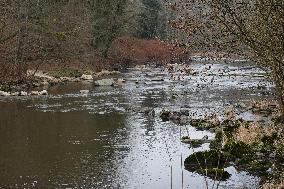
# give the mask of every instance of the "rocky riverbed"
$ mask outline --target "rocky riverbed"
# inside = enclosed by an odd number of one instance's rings
[[[164,67],[137,66],[115,76],[109,75],[105,78],[100,77],[91,82],[81,78],[79,82],[67,82],[63,85],[54,85],[45,89],[40,85],[38,91],[47,90],[48,96],[28,96],[0,97],[0,154],[4,154],[0,158],[0,187],[19,188],[23,187],[34,188],[48,188],[52,187],[67,188],[74,188],[78,187],[89,188],[199,188],[206,187],[206,179],[210,186],[216,186],[216,181],[205,177],[200,172],[189,169],[184,164],[187,157],[196,152],[209,150],[209,144],[215,137],[215,130],[193,127],[197,120],[206,115],[217,114],[222,118],[226,109],[232,106],[236,107],[237,119],[248,121],[257,120],[265,123],[271,119],[271,113],[264,115],[265,105],[261,106],[260,111],[255,111],[257,106],[253,106],[252,99],[256,103],[262,100],[272,99],[273,87],[265,78],[265,73],[255,67],[252,63],[244,61],[223,62],[204,60],[196,58],[191,64],[180,65],[175,64]],[[245,171],[238,171],[234,166],[230,165],[225,170],[230,176],[219,183],[219,188],[257,188],[260,178]],[[192,140],[197,142],[203,139],[207,141],[192,148],[191,144]],[[105,84],[97,86],[99,81]],[[206,123],[201,125],[206,128]]]

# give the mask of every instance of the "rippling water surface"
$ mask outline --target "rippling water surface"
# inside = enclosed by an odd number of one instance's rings
[[[237,63],[224,64],[198,61],[193,63],[192,67],[199,72],[194,76],[186,76],[175,73],[174,77],[181,76],[180,80],[174,79],[168,72],[161,68],[130,69],[120,76],[126,79],[126,85],[114,87],[96,87],[89,83],[72,83],[54,87],[49,89],[50,96],[44,97],[8,98],[0,98],[0,188],[129,188],[134,189],[169,188],[206,188],[203,176],[186,171],[183,166],[183,160],[194,151],[187,145],[180,142],[180,137],[188,134],[193,138],[201,138],[206,135],[213,139],[214,134],[206,131],[197,131],[189,125],[180,126],[170,122],[162,122],[158,115],[153,116],[138,112],[147,107],[155,109],[156,114],[164,108],[175,110],[188,109],[193,117],[206,112],[221,112],[230,105],[242,102],[246,103],[251,99],[259,99],[270,98],[269,92],[272,86],[262,77],[263,73],[249,64],[244,62],[240,67]],[[226,168],[232,175],[229,180],[220,184],[220,188],[237,188],[242,187],[257,188],[259,179],[244,172],[239,172],[232,167]],[[248,112],[240,113],[245,119],[262,119]],[[209,144],[205,144],[193,150],[197,151],[208,149]],[[87,89],[91,92],[86,95],[80,93],[80,89]],[[164,77],[164,81],[155,81],[159,77]],[[212,186],[214,181],[209,180]]]

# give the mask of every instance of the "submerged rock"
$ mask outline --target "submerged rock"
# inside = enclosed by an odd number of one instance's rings
[[[114,79],[101,79],[103,80],[99,80],[95,81],[95,85],[98,86],[113,86],[115,83]]]

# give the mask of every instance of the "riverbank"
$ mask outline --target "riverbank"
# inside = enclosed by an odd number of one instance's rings
[[[139,39],[132,37],[120,37],[113,42],[109,50],[109,56],[106,58],[95,56],[90,57],[86,59],[78,57],[77,59],[67,57],[59,59],[50,59],[42,60],[42,62],[32,61],[20,64],[0,64],[0,90],[7,92],[18,92],[32,89],[36,87],[53,85],[61,83],[76,81],[75,82],[83,80],[92,80],[92,78],[97,78],[115,74],[128,68],[137,65],[145,64],[156,65],[164,65],[173,62],[181,62],[188,57],[186,50],[175,46],[157,39],[145,40],[147,39]]]

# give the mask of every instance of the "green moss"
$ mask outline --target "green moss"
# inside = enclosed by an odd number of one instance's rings
[[[246,155],[250,155],[252,154],[252,150],[251,150],[250,146],[242,142],[238,141],[230,140],[225,145],[223,151],[228,153],[230,157],[230,159],[242,158]]]
[[[278,137],[277,133],[274,133],[270,136],[265,136],[260,140],[265,144],[263,145],[267,145],[272,146],[273,145],[275,141]]]
[[[277,133],[275,133],[270,136],[265,136],[261,138],[260,142],[256,142],[251,144],[250,146],[253,151],[262,153],[266,154],[276,150],[277,147],[276,147],[274,143],[275,143],[275,142],[278,138],[278,137]]]
[[[11,90],[11,86],[9,85],[2,85],[0,88],[0,90],[7,92],[10,92]]]
[[[216,132],[215,139],[215,140],[211,142],[209,147],[211,148],[209,149],[221,150],[222,146],[222,142],[224,133],[223,133],[221,129],[218,129],[214,132]]]
[[[248,170],[253,173],[259,175],[264,176],[262,175],[266,175],[266,171],[270,168],[268,167],[271,167],[271,164],[267,162],[262,162],[258,160],[253,160],[255,161],[252,161],[249,163]]]
[[[82,72],[78,70],[74,69],[61,69],[59,70],[55,70],[48,72],[49,75],[57,78],[64,77],[80,77],[82,76]]]
[[[221,150],[222,146],[222,144],[221,143],[216,141],[215,139],[214,141],[210,142],[209,148],[212,150]]]
[[[209,121],[202,119],[192,119],[190,122],[191,126],[192,126],[198,129],[199,130],[208,130],[212,128],[214,128],[217,126]]]

